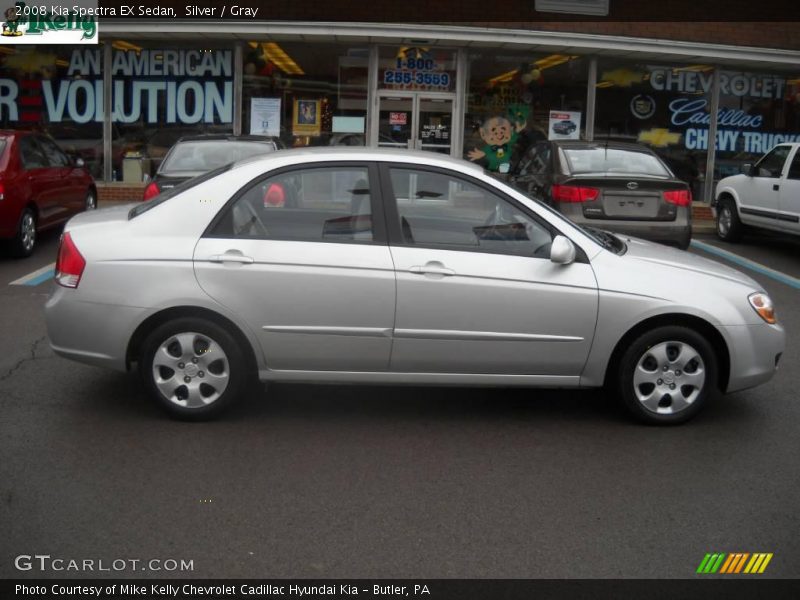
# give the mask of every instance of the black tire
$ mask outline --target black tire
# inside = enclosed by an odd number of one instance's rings
[[[87,193],[85,201],[84,210],[88,211],[93,210],[97,208],[97,197],[95,192],[90,189]]]
[[[37,229],[36,216],[34,212],[31,208],[25,208],[20,218],[18,225],[16,234],[12,242],[12,252],[13,256],[21,258],[28,257],[32,254],[35,248],[37,239]]]
[[[694,330],[683,326],[661,326],[646,332],[630,343],[620,358],[612,387],[621,402],[632,415],[642,422],[661,425],[673,425],[686,422],[700,412],[717,391],[718,362],[713,348],[706,338]],[[694,356],[699,357],[699,361],[688,360]],[[653,382],[644,383],[651,378]],[[640,400],[640,396],[649,400]]]
[[[170,321],[156,328],[144,340],[139,360],[139,370],[146,389],[162,408],[175,418],[194,421],[208,420],[215,417],[242,397],[246,388],[250,368],[245,356],[233,335],[213,321],[192,317],[185,317]],[[157,383],[154,363],[158,352],[162,363],[168,362],[171,366],[157,365],[161,386]],[[169,398],[162,389],[175,391]],[[228,382],[223,386],[221,382],[226,378]],[[191,343],[193,347],[182,347]],[[159,353],[163,347],[166,353]]]
[[[731,198],[722,198],[719,203],[716,209],[715,229],[718,237],[722,240],[728,242],[738,242],[742,237],[745,227],[740,220],[735,203]]]

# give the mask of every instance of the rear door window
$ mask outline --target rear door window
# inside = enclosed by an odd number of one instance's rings
[[[373,219],[373,206],[377,203],[369,167],[365,165],[347,165],[303,168],[287,170],[255,181],[226,208],[212,228],[210,236],[215,237],[315,242],[371,243],[376,239],[374,227],[379,225],[381,219]]]

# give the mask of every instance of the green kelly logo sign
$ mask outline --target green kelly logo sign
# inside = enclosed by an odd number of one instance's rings
[[[5,11],[0,43],[27,44],[73,44],[78,43],[97,44],[98,25],[92,8],[77,6],[70,7],[57,5],[45,6],[30,6],[23,2],[19,2]]]

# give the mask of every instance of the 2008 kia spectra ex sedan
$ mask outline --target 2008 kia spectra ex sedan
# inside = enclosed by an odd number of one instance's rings
[[[693,417],[717,390],[730,392],[761,384],[772,377],[784,347],[784,330],[776,321],[771,300],[758,284],[740,272],[675,249],[578,227],[551,209],[528,198],[469,163],[429,153],[345,148],[281,151],[220,168],[165,192],[152,201],[75,216],[67,225],[59,251],[54,290],[46,306],[47,327],[54,352],[81,362],[125,371],[135,361],[151,394],[174,416],[195,419],[210,417],[244,394],[246,381],[256,374],[262,381],[347,382],[524,386],[569,388],[609,386],[635,416],[652,423],[678,423]]]

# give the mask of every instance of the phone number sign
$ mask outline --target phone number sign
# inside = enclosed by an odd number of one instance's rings
[[[384,86],[393,89],[451,91],[454,86],[454,78],[453,74],[442,69],[441,65],[431,58],[409,58],[397,58],[393,67],[385,69],[381,78]]]

